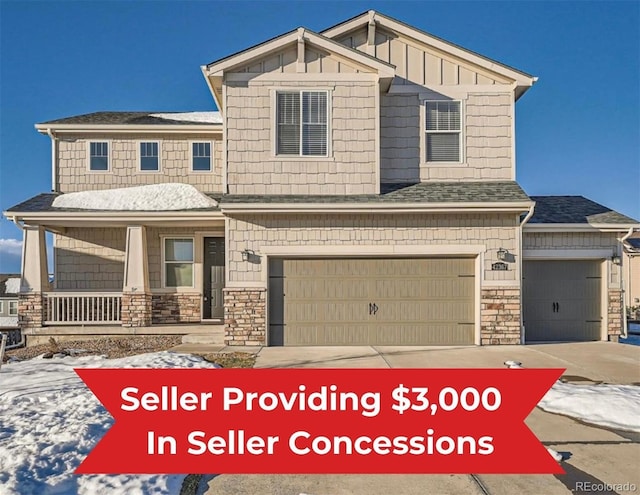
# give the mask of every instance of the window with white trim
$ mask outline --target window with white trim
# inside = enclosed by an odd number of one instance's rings
[[[109,142],[90,142],[89,159],[89,169],[92,171],[109,171]]]
[[[1,316],[4,312],[4,301],[1,301],[0,299],[0,314]]]
[[[192,142],[192,171],[197,172],[204,172],[211,171],[212,156],[211,149],[211,142]]]
[[[276,95],[276,155],[307,156],[327,156],[328,150],[328,91],[279,91]]]
[[[164,286],[168,288],[185,287],[194,287],[194,242],[193,238],[165,238],[163,244],[164,282]]]
[[[159,171],[160,164],[159,149],[159,142],[140,142],[140,171]]]
[[[9,301],[9,314],[10,316],[14,316],[18,314],[18,302],[16,301]]]
[[[426,113],[426,162],[460,162],[462,154],[461,107],[460,101],[425,101]]]

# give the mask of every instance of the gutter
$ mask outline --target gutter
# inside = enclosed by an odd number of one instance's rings
[[[521,345],[524,345],[526,341],[525,334],[526,330],[524,324],[522,307],[523,309],[523,295],[522,290],[523,268],[523,235],[524,225],[531,219],[534,214],[535,208],[535,201],[529,208],[529,210],[527,214],[521,222],[519,232],[519,246],[520,258],[519,262],[520,276],[520,286],[521,290],[520,299],[520,315],[521,337]]]
[[[623,270],[624,242],[634,233],[634,228],[630,227],[627,233],[622,237],[618,239],[621,247],[620,258],[621,263],[620,268],[621,272],[620,281],[620,285],[622,297],[622,302],[621,306],[623,323],[622,327],[621,336],[624,338],[628,338],[628,334],[627,327],[628,324],[626,306],[627,308],[627,295],[624,289]]]

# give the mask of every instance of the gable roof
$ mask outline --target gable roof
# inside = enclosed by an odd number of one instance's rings
[[[18,297],[20,286],[21,274],[0,274],[0,297]]]
[[[637,225],[638,221],[582,196],[530,196],[536,202],[534,214],[527,224],[584,224],[599,225],[603,224],[624,225]]]
[[[418,41],[493,72],[499,74],[515,81],[521,89],[517,97],[521,96],[527,88],[533,85],[538,78],[525,72],[448,41],[396,19],[373,10],[369,10],[322,31],[321,34],[330,38],[335,38],[353,31],[367,24],[372,20],[384,28],[403,34]]]

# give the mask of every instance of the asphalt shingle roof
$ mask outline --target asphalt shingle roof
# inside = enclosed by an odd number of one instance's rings
[[[551,224],[555,223],[570,224],[585,224],[589,223],[602,224],[629,224],[638,223],[638,221],[626,216],[600,204],[581,196],[530,196],[536,203],[535,209],[533,217],[529,221],[530,224]]]
[[[42,122],[41,125],[52,124],[76,124],[99,125],[211,125],[211,122],[196,122],[192,120],[176,120],[165,118],[154,117],[153,114],[174,114],[183,115],[190,112],[152,112],[128,111],[124,112],[106,111],[96,112]]]

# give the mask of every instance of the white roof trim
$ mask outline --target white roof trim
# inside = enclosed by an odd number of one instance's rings
[[[524,226],[524,231],[547,232],[592,232],[596,231],[603,232],[627,232],[631,227],[636,228],[640,227],[640,224],[615,224],[581,223],[529,223]]]
[[[498,74],[502,75],[515,81],[522,86],[532,86],[538,78],[527,74],[457,46],[389,17],[374,11],[369,11],[355,18],[321,32],[325,37],[334,38],[368,24],[369,20],[372,15],[376,22],[381,26],[406,35],[430,46]]]
[[[173,124],[169,125],[160,124],[144,125],[112,124],[97,124],[77,123],[75,124],[36,124],[35,128],[41,133],[46,135],[48,130],[52,130],[60,133],[100,133],[106,131],[116,132],[157,133],[169,132],[176,133],[222,133],[222,123],[212,124],[204,124],[192,125],[188,124],[178,125]]]
[[[383,77],[394,77],[395,69],[392,65],[365,54],[349,48],[331,39],[304,28],[293,31],[259,45],[205,66],[204,70],[207,75],[221,76],[223,72],[237,66],[250,63],[254,59],[263,57],[289,44],[297,43],[301,36],[307,42],[351,60],[361,65],[374,69]]]

